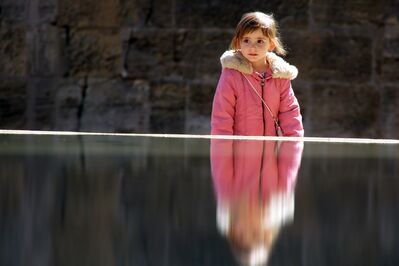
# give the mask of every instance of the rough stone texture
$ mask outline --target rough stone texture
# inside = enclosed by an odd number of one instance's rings
[[[399,45],[399,36],[391,36],[393,37],[388,37],[384,39],[384,55],[387,57],[399,58],[399,51],[396,49]]]
[[[97,0],[58,0],[58,23],[64,26],[77,28],[86,27],[120,27],[120,10],[121,12],[119,1],[111,0],[95,1]]]
[[[180,0],[176,2],[176,23],[178,27],[189,28],[197,28],[201,27],[210,28],[230,28],[235,26],[238,22],[243,13],[258,10],[267,13],[273,13],[283,21],[290,25],[296,24],[298,26],[304,26],[307,22],[306,14],[308,9],[308,1],[301,0],[299,1],[263,1],[259,0],[253,1],[229,1],[227,2],[222,0],[208,1],[194,0],[196,1],[188,1]]]
[[[381,74],[381,78],[387,81],[397,82],[399,79],[398,75],[397,75],[399,67],[399,58],[385,58],[382,65],[381,69],[382,73]]]
[[[40,21],[42,22],[49,23],[53,23],[57,18],[57,11],[58,1],[56,0],[39,0],[38,15],[39,13]]]
[[[336,34],[332,32],[299,32],[287,31],[284,39],[291,52],[289,55],[288,60],[299,67],[299,78],[312,80],[323,81],[331,80],[367,82],[371,79],[372,63],[372,49],[370,39],[363,37],[348,36]]]
[[[382,1],[377,2],[372,0],[354,0],[350,1],[340,0],[335,1],[319,0],[313,0],[311,6],[311,11],[313,14],[313,18],[316,23],[327,24],[327,25],[334,24],[347,24],[351,25],[356,24],[361,24],[374,23],[379,24],[384,15],[384,7],[385,3]]]
[[[151,93],[150,97],[151,107],[151,118],[150,116],[151,131],[159,133],[184,133],[185,125],[185,114],[187,91],[186,84],[166,82],[158,82],[151,85]]]
[[[55,96],[57,92],[58,88],[58,83],[56,79],[48,78],[32,78],[29,83],[27,87],[28,93],[28,107],[27,114],[28,124],[31,129],[40,130],[50,130],[54,128],[55,114]]]
[[[181,30],[174,32],[167,30],[159,31],[143,30],[128,32],[124,43],[125,67],[126,75],[130,78],[147,78],[157,80],[165,78],[184,79],[192,80],[195,79],[209,80],[216,81],[220,72],[220,67],[219,58],[222,52],[228,48],[229,43],[231,36],[231,32],[217,31],[207,31]]]
[[[349,137],[378,137],[376,130],[378,127],[378,117],[380,105],[379,92],[373,87],[365,85],[352,85],[332,84],[314,83],[312,90],[312,103],[313,107],[312,112],[307,114],[312,122],[313,127],[315,131],[319,132],[324,136],[328,136],[333,137],[337,135],[345,135]],[[335,103],[332,106],[331,102]]]
[[[82,105],[82,94],[83,88],[73,81],[64,80],[60,85],[59,83],[55,98],[55,122],[54,129],[57,130],[77,131],[79,126],[80,116],[80,109]]]
[[[384,32],[383,47],[381,69],[381,79],[385,81],[395,82],[399,81],[398,71],[399,63],[399,51],[398,47],[399,43],[399,23],[394,23],[387,26]]]
[[[1,11],[0,20],[21,24],[23,24],[29,21],[35,20],[35,22],[47,23],[51,23],[55,21],[57,13],[57,0],[37,0],[33,1],[19,0],[2,0],[0,3],[0,9]]]
[[[211,131],[211,127],[210,123],[211,123],[209,115],[198,114],[198,113],[190,111],[187,111],[186,114],[185,129],[185,133],[190,134],[202,134],[209,135]]]
[[[147,82],[138,80],[131,84],[130,82],[124,83],[117,80],[95,79],[89,79],[83,90],[85,90],[81,114],[81,125],[79,129],[83,131],[124,132],[144,132],[149,126],[149,113],[150,111],[148,102],[150,90]]]
[[[11,128],[23,128],[26,124],[26,120],[25,115],[27,107],[27,103],[26,80],[9,79],[11,80],[2,80],[0,83],[0,128],[4,129]]]
[[[394,86],[388,86],[383,88],[381,105],[382,103],[382,117],[380,117],[380,125],[381,135],[382,135],[388,138],[399,139],[399,107],[398,109],[399,103],[399,84]]]
[[[22,27],[8,23],[0,21],[0,75],[11,76],[17,76],[22,77],[27,74],[27,64],[28,60],[27,55],[27,49],[25,41],[25,32]]]
[[[189,85],[189,91],[187,108],[186,121],[186,126],[185,131],[190,134],[210,134],[210,119],[212,107],[213,95],[216,87],[212,84],[194,83]]]
[[[69,34],[69,39],[67,45],[66,43],[65,51],[67,66],[67,74],[78,77],[83,77],[88,75],[98,77],[111,77],[120,74],[121,70],[121,65],[120,61],[121,53],[121,48],[119,35],[119,31],[110,29],[94,30],[85,29],[87,30],[71,30]]]
[[[124,63],[125,70],[129,78],[140,78],[153,79],[163,77],[167,75],[173,70],[174,63],[173,60],[173,50],[174,36],[173,32],[156,30],[145,30],[141,31],[132,31],[125,34],[127,38],[123,42],[125,60]]]
[[[167,28],[174,27],[175,13],[172,0],[154,0],[150,1],[142,0],[120,0],[120,15],[122,18],[122,24],[125,26],[129,26],[141,28],[146,27]]]
[[[385,17],[389,19],[395,19],[396,21],[397,22],[399,18],[399,2],[396,0],[389,0],[385,1]]]
[[[187,105],[189,110],[202,115],[210,116],[211,114],[213,95],[215,91],[215,85],[211,84],[194,83],[189,85],[189,94],[188,105]]]
[[[59,37],[59,28],[46,24],[42,24],[36,28],[31,32],[29,32],[27,42],[30,43],[29,49],[30,61],[29,68],[30,66],[29,72],[31,76],[39,77],[49,77],[60,76],[63,74],[64,68],[63,59],[60,52],[61,46],[61,41]]]
[[[191,51],[192,54],[187,54],[185,58],[183,55],[183,60],[189,64],[194,63],[194,78],[197,79],[202,80],[205,82],[213,81],[215,85],[215,83],[219,77],[221,69],[219,59],[222,53],[227,50],[231,40],[232,32],[209,32],[205,31],[200,35],[199,45],[198,49],[192,50]],[[188,35],[187,40],[191,39]],[[197,48],[194,44],[191,46]]]
[[[311,88],[311,84],[302,82],[300,80],[296,79],[291,82],[291,83],[296,97],[299,103],[302,116],[303,123],[305,128],[311,128],[311,122],[313,122],[308,119],[309,116],[312,112],[312,106],[311,104],[312,100],[311,96],[312,92]]]
[[[26,1],[22,0],[2,0],[0,3],[0,8],[1,12],[0,17],[0,21],[12,22],[17,23],[23,22],[26,17],[27,8]]]
[[[25,107],[18,104],[19,115],[0,105],[3,115],[0,126],[21,129],[50,129],[103,131],[112,132],[119,131],[185,133],[208,133],[213,94],[220,74],[219,56],[228,48],[235,26],[244,12],[258,10],[273,14],[279,23],[283,41],[289,53],[286,59],[299,68],[299,76],[293,83],[295,92],[300,102],[307,136],[397,137],[394,105],[398,96],[395,90],[399,75],[399,4],[397,0],[375,2],[354,0],[333,2],[324,0],[250,1],[192,1],[172,0],[162,1],[126,0],[84,1],[68,0],[3,0],[0,4],[0,89],[12,100],[8,79],[26,80]],[[108,98],[115,99],[117,93],[133,95],[139,90],[134,109],[128,99],[121,98],[113,104],[109,104]],[[16,90],[16,98],[21,97],[21,92]],[[101,116],[106,117],[109,122],[105,123]],[[128,117],[133,122],[125,124]],[[137,86],[146,88],[144,93]]]

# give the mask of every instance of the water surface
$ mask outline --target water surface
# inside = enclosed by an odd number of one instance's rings
[[[133,265],[137,266],[158,265],[240,265],[259,262],[269,265],[398,265],[399,209],[399,145],[300,142],[246,141],[211,141],[204,139],[192,139],[109,136],[68,136],[0,135],[0,265]],[[226,216],[229,222],[226,228]]]

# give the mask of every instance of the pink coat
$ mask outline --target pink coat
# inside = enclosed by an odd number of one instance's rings
[[[267,71],[262,92],[261,77],[252,68],[251,64],[238,52],[227,51],[222,55],[221,60],[223,69],[220,77],[214,97],[211,118],[211,135],[236,135],[259,136],[276,136],[274,121],[258,95],[262,95],[264,100],[275,117],[278,117],[280,124],[285,136],[295,136],[299,137],[304,135],[300,108],[291,85],[290,79],[296,78],[297,72],[296,68],[272,53],[268,53],[267,57],[270,67]],[[247,80],[250,81],[259,94],[257,95]],[[249,79],[245,79],[244,74]]]

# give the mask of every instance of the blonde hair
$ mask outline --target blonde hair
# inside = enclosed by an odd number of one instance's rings
[[[263,34],[275,45],[274,49],[277,54],[282,55],[286,55],[287,51],[285,50],[280,38],[278,30],[278,25],[272,14],[267,14],[260,12],[250,12],[243,15],[236,28],[234,35],[230,44],[230,49],[234,50],[238,50],[239,47],[239,43],[245,34],[261,29]]]

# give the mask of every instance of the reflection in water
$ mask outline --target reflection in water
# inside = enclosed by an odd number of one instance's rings
[[[250,140],[220,140],[214,139],[211,143],[211,168],[217,200],[217,223],[219,231],[226,237],[237,260],[243,265],[263,265],[267,263],[273,244],[276,240],[283,225],[292,222],[294,213],[294,190],[301,159],[303,147],[303,142],[262,142]]]
[[[398,249],[399,245],[399,192],[399,145],[385,145],[322,143],[306,142],[302,159],[302,143],[283,142],[277,154],[276,143],[257,141],[213,141],[212,163],[214,176],[212,181],[209,154],[209,139],[184,139],[94,136],[21,136],[0,134],[0,266],[38,265],[43,266],[83,265],[127,266],[238,266],[231,250],[242,260],[250,261],[250,257],[267,260],[268,266],[306,265],[310,266],[333,265],[399,265]],[[220,213],[224,210],[231,222],[224,226],[226,237],[221,236],[215,225],[217,210],[215,204],[215,189]],[[295,220],[292,222],[292,202],[295,185]]]
[[[114,266],[119,265],[145,266],[166,265],[205,265],[202,258],[206,256],[208,265],[218,265],[220,250],[218,241],[209,241],[215,234],[211,234],[213,227],[213,195],[209,166],[209,140],[164,139],[80,136],[0,136],[0,265],[10,266],[35,265],[45,266],[82,265]]]

